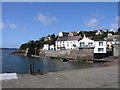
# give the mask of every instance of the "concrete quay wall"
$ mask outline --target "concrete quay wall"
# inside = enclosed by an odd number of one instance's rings
[[[89,60],[93,59],[94,55],[93,50],[85,49],[81,49],[79,50],[59,50],[53,51],[47,50],[49,51],[43,51],[43,50],[38,54],[41,56],[47,57],[60,58],[73,59],[78,59],[85,60]]]

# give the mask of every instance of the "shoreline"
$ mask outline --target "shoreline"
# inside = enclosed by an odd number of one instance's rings
[[[46,74],[42,75],[36,75],[22,74],[18,74],[18,79],[8,80],[3,80],[2,83],[3,88],[62,88],[60,87],[65,88],[118,88],[118,65],[113,65],[106,67],[94,68],[82,69],[72,70],[64,71],[54,72],[50,72]]]
[[[29,57],[38,58],[47,58],[60,59],[62,61],[64,61],[65,58],[65,63],[66,61],[70,62],[68,61],[72,62],[76,61],[74,62],[89,62],[87,63],[91,62],[89,63],[100,62],[113,62],[113,59],[117,59],[120,58],[120,57],[113,56],[109,56],[101,59],[87,59],[83,60],[79,58],[77,59],[72,59],[68,58],[56,57],[45,56],[37,55],[32,55]],[[14,52],[11,54],[21,55],[26,57],[28,56],[25,56],[25,53],[21,53],[18,51]],[[112,59],[111,60],[111,58],[112,58]]]

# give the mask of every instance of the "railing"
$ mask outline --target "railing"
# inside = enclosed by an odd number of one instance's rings
[[[78,47],[80,48],[94,48],[96,46],[92,46],[85,45],[83,46]]]

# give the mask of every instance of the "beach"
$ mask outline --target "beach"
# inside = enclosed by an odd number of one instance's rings
[[[2,83],[2,88],[118,88],[118,61],[120,58],[117,59],[113,61],[115,62],[112,62],[107,65],[103,67],[92,68],[82,69],[69,70],[56,72],[50,72],[43,75],[38,74],[36,75],[23,74],[19,74],[17,75],[18,79],[8,80],[3,80]]]

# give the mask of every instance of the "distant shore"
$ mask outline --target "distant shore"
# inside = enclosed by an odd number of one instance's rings
[[[20,50],[17,48],[0,48],[0,50]]]

